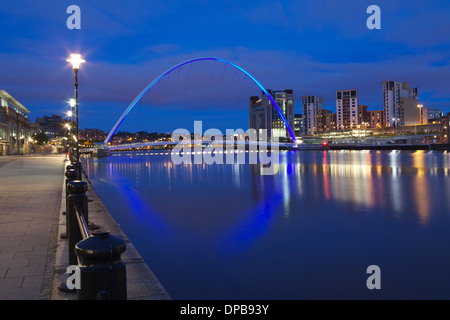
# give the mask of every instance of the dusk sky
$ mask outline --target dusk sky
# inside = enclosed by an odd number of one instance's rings
[[[412,87],[418,87],[420,101],[425,107],[439,108],[450,113],[450,1],[404,1],[364,0],[268,1],[192,1],[150,0],[111,1],[19,0],[4,1],[0,7],[0,26],[2,33],[0,52],[0,89],[6,90],[32,112],[29,116],[33,123],[36,117],[54,114],[63,115],[67,109],[67,100],[73,96],[73,72],[66,60],[72,52],[81,53],[86,60],[79,73],[80,128],[97,128],[108,131],[128,105],[146,85],[167,69],[185,60],[200,57],[214,57],[226,59],[244,68],[268,89],[293,89],[296,99],[296,113],[300,112],[300,97],[308,94],[324,97],[324,108],[335,111],[335,91],[345,89],[359,89],[360,104],[367,105],[369,110],[382,109],[382,80],[409,82]],[[367,7],[374,4],[381,8],[381,30],[370,30],[366,27]],[[69,16],[65,11],[69,5],[78,5],[81,10],[81,30],[69,30],[65,24]]]

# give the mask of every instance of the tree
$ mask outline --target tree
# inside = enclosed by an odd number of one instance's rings
[[[37,145],[44,145],[48,143],[49,139],[49,138],[47,134],[43,132],[40,132],[33,135],[33,140],[35,140]]]

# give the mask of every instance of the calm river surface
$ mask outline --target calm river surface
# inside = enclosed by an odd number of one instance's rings
[[[106,158],[86,158],[83,165],[96,191],[112,215],[136,247],[173,299],[450,299],[450,153],[433,151],[288,151],[280,153],[279,173],[273,176],[260,175],[258,165],[174,165],[169,154],[156,155],[141,152],[115,154]],[[369,265],[378,265],[381,271],[381,289],[369,290],[366,285]]]

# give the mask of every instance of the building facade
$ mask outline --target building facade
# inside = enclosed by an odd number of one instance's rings
[[[427,123],[427,119],[426,112],[425,108],[420,108],[417,100],[412,98],[402,97],[400,100],[399,117],[396,122],[392,121],[392,125],[393,124],[400,126],[406,125],[425,124]]]
[[[256,129],[259,135],[261,133],[260,129],[267,129],[267,138],[290,138],[287,128],[279,113],[265,93],[263,91],[260,99],[257,95],[250,97],[249,110],[249,128]],[[268,90],[269,95],[270,94],[277,104],[290,127],[294,130],[294,99],[293,90],[289,89],[282,91],[274,91]]]
[[[441,109],[429,108],[428,107],[424,109],[428,110],[427,111],[427,117],[428,121],[436,120],[439,119],[444,116],[444,115]]]
[[[0,90],[0,155],[11,155],[28,154],[30,151],[30,121],[27,114],[31,112],[7,92],[4,90]]]
[[[318,124],[317,128],[318,128],[317,132],[327,132],[336,130],[336,114],[331,111],[332,110],[323,109],[319,109],[318,112]]]
[[[384,118],[383,114],[384,114],[382,110],[371,110],[373,111],[368,111],[369,115],[369,124],[370,128],[376,129],[380,129],[384,127]]]
[[[302,114],[294,114],[294,133],[296,137],[300,137],[303,134],[304,130],[303,122],[303,118]]]
[[[63,117],[55,115],[50,116],[45,116],[36,118],[36,124],[33,124],[33,127],[38,126],[42,132],[46,133],[49,138],[52,139],[63,137],[67,136],[68,132],[66,125],[68,122],[68,120],[63,119]]]
[[[341,90],[336,92],[336,122],[338,130],[342,130],[356,128],[358,124],[358,106],[359,108],[358,92],[355,88],[350,90]]]
[[[307,95],[302,97],[302,105],[303,123],[304,135],[312,135],[318,131],[318,123],[319,109],[323,109],[323,98],[311,95]]]
[[[99,142],[99,141],[103,141],[105,140],[107,135],[106,135],[104,131],[97,129],[81,129],[79,132],[79,139],[82,140],[89,140]]]
[[[419,103],[418,98],[418,88],[410,88],[410,84],[406,82],[404,83],[392,81],[385,81],[382,83],[383,89],[383,105],[385,126],[388,127],[399,126],[404,125],[404,115],[402,121],[402,113],[412,114],[412,110],[404,110],[405,107],[409,108],[414,103],[416,108]],[[405,98],[403,102],[404,104],[402,112],[401,98]]]

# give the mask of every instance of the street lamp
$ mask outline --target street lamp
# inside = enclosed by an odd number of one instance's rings
[[[423,106],[422,104],[418,104],[418,106],[417,106],[419,109],[419,124],[422,125],[423,123],[423,119],[422,110]]]
[[[69,99],[69,101],[68,102],[72,110],[68,111],[67,115],[69,118],[70,123],[72,128],[74,128],[74,117],[73,119],[74,113],[74,109],[76,102],[75,104],[75,99]],[[72,148],[72,141],[74,141],[70,136],[69,138],[70,145]]]
[[[78,106],[78,71],[82,62],[83,64],[85,61],[81,56],[80,54],[71,54],[70,60],[69,58],[65,61],[72,63],[73,71],[74,69],[75,83],[74,81],[75,87],[75,99],[74,103],[76,115],[76,142],[77,156],[76,154],[79,174],[79,179],[80,181],[82,176],[81,173],[80,159],[79,146],[79,129]]]
[[[71,108],[71,109],[68,114],[69,114],[70,118],[71,116],[71,121],[73,122],[74,109],[75,105],[76,104],[75,99],[69,99],[69,104]],[[73,123],[72,124],[73,126]]]

